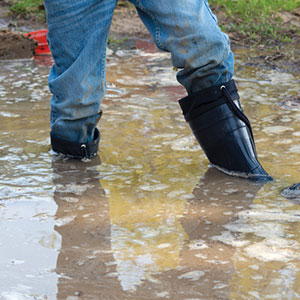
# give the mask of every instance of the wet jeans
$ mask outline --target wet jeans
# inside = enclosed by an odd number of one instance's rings
[[[93,141],[95,128],[100,116],[100,106],[106,90],[105,67],[106,60],[105,56],[106,44],[116,0],[45,0],[48,26],[48,39],[54,62],[49,77],[49,86],[52,94],[51,105],[51,136],[62,140],[81,143]],[[159,49],[170,52],[173,66],[178,68],[177,79],[186,89],[189,94],[216,85],[229,81],[233,77],[234,61],[228,38],[219,28],[215,17],[212,13],[206,0],[190,0],[186,1],[178,0],[130,0],[135,5],[141,19],[152,35],[156,44]]]

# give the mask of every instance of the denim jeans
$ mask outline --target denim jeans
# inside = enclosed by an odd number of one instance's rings
[[[106,58],[106,44],[116,0],[44,0],[47,15],[48,29],[48,40],[54,61],[49,77],[49,87],[52,94],[50,124],[52,137],[71,142],[84,143],[93,141],[95,128],[100,116],[100,106],[106,90],[105,68]],[[227,35],[221,32],[216,19],[212,13],[206,0],[162,0],[130,0],[135,6],[140,17],[151,34],[158,48],[162,50],[170,52],[173,66],[180,70],[177,74],[178,81],[184,86],[189,94],[229,81],[233,77],[234,61]]]

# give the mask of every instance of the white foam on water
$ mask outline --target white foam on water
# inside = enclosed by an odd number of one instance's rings
[[[60,218],[55,221],[56,226],[63,226],[72,222],[76,217],[75,215],[71,216],[68,216]]]
[[[245,210],[238,213],[238,217],[241,218],[247,219],[248,218],[252,220],[268,221],[272,221],[293,222],[300,222],[300,215],[299,211],[290,210],[285,212],[279,209],[266,209],[264,210]],[[272,227],[274,223],[271,223]]]
[[[228,284],[221,283],[217,283],[213,288],[214,289],[223,289],[228,287]]]
[[[289,148],[288,152],[293,153],[295,153],[300,154],[300,145],[293,145],[293,146]]]
[[[76,195],[83,195],[88,189],[93,188],[93,185],[88,184],[84,184],[80,185],[74,183],[71,183],[67,184],[64,185],[62,184],[57,184],[56,187],[56,191],[62,193],[72,193]]]
[[[262,129],[262,131],[263,131],[268,134],[283,134],[285,132],[289,131],[293,131],[294,129],[290,127],[277,125],[275,126],[268,126]]]
[[[69,203],[75,203],[79,202],[79,199],[74,197],[61,197],[61,200],[65,201]]]
[[[196,144],[194,136],[190,135],[188,136],[174,140],[170,142],[165,142],[165,144],[167,144],[171,145],[172,150],[177,151],[184,151],[195,152],[199,151],[199,146],[200,145]]]
[[[204,271],[190,271],[192,272],[188,272],[182,275],[178,276],[178,279],[184,279],[194,281],[200,280],[199,279],[206,274],[205,273]]]
[[[292,260],[300,260],[300,244],[297,242],[284,239],[278,239],[268,240],[267,239],[261,242],[253,244],[249,246],[244,249],[245,253],[250,257],[258,259],[259,261],[266,262],[275,261],[284,262],[288,262]]]
[[[207,260],[208,263],[219,265],[224,265],[229,263],[229,261],[215,260]]]
[[[188,245],[189,249],[192,250],[200,250],[209,248],[205,241],[200,239],[196,240],[189,241],[191,242]]]
[[[286,144],[290,144],[294,142],[292,139],[282,139],[278,140],[274,143],[276,144],[280,144],[285,145]]]
[[[167,248],[171,246],[171,244],[167,243],[161,243],[163,244],[159,244],[157,247],[158,249],[162,249]]]
[[[182,189],[183,190],[175,190],[171,192],[170,191],[167,195],[168,198],[174,198],[186,193],[186,191]]]
[[[23,260],[18,259],[14,259],[10,261],[11,264],[18,265],[23,264],[26,262]]]
[[[6,112],[0,112],[0,116],[5,117],[16,118],[20,117],[20,115],[12,113]]]
[[[245,240],[240,240],[235,237],[230,231],[224,231],[220,234],[222,235],[214,236],[211,239],[215,241],[219,241],[225,244],[230,245],[234,247],[242,247],[247,245],[248,243],[249,245],[249,241]]]
[[[139,186],[139,190],[140,189],[144,191],[159,191],[167,189],[169,186],[165,184],[157,184],[153,185],[145,185]]]
[[[169,292],[168,291],[164,291],[164,292],[157,293],[156,296],[162,298],[169,298]]]

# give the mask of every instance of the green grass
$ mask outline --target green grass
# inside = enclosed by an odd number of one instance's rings
[[[116,37],[110,36],[109,35],[107,43],[110,45],[122,45],[126,40],[127,42],[128,38],[118,39],[114,38]]]
[[[10,11],[18,15],[27,16],[25,17],[34,16],[39,16],[43,17],[45,16],[45,12],[43,6],[43,0],[18,0],[20,1],[14,0],[10,0]]]
[[[278,12],[286,11],[291,12],[300,7],[300,0],[208,0],[212,7],[216,7],[218,11],[225,13],[228,17],[230,21],[224,22],[221,26],[223,30],[231,32],[238,31],[247,38],[258,42],[268,40],[279,41],[277,40],[285,41],[289,41],[291,32],[299,32],[299,28],[284,26],[282,26],[282,21],[278,15]]]
[[[10,8],[11,11],[19,15],[28,16],[38,14],[42,11],[43,11],[43,0],[9,0]],[[118,6],[128,7],[129,8],[133,8],[134,6],[130,2],[123,0],[119,0],[118,2]],[[72,1],[74,0],[69,0]]]
[[[300,6],[300,0],[210,0],[209,3],[223,6],[226,9],[230,12],[246,17],[250,17],[250,15],[269,15],[274,12],[283,11],[292,11]]]
[[[217,14],[219,15],[220,25],[223,30],[227,32],[238,32],[246,40],[258,43],[262,42],[266,44],[269,43],[273,44],[279,41],[290,41],[295,34],[300,35],[300,29],[295,26],[283,26],[282,21],[278,15],[278,12],[286,11],[291,12],[300,7],[300,0],[208,0],[211,6],[217,10]],[[45,12],[43,6],[43,0],[10,0],[10,9],[12,13],[28,17],[37,16],[45,19]],[[118,3],[119,6],[131,7],[132,5],[128,1],[120,0]]]

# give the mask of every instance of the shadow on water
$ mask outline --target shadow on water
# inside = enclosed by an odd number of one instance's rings
[[[231,299],[300,299],[300,226],[299,203],[287,200],[280,195],[282,188],[300,180],[300,109],[280,105],[284,100],[298,97],[300,75],[263,69],[247,64],[242,53],[237,51],[237,77],[245,110],[252,122],[262,165],[278,180],[264,185],[223,175],[208,167],[208,163],[184,121],[176,100],[184,95],[183,89],[178,87],[167,54],[134,50],[119,50],[108,58],[108,93],[102,104],[104,112],[100,125],[102,137],[100,148],[101,164],[99,158],[85,162],[63,159],[52,155],[49,151],[48,105],[50,96],[47,87],[48,62],[41,66],[32,61],[0,62],[0,236],[0,299]]]

